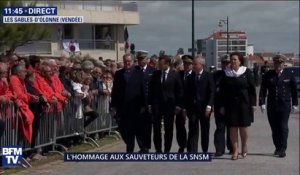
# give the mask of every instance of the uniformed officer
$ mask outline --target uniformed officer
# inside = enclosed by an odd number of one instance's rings
[[[139,130],[142,134],[143,135],[142,140],[138,138],[138,143],[140,147],[140,152],[144,152],[144,153],[148,152],[151,147],[151,142],[152,122],[152,116],[146,109],[141,115],[141,122]],[[153,73],[156,69],[150,66],[148,66],[149,59],[148,58],[148,51],[142,50],[138,50],[136,54],[137,62],[138,65],[135,67],[143,72],[144,76],[145,92],[146,104],[149,105],[147,104],[148,98],[148,92],[149,82],[151,77]]]
[[[185,148],[187,147],[187,132],[185,127],[186,115],[186,110],[184,109],[182,109],[179,114],[176,115],[175,126],[176,124],[176,136],[179,147],[178,153],[183,153]],[[186,90],[186,81],[188,77],[192,74],[193,64],[193,57],[190,55],[184,55],[180,58],[183,60],[184,68],[185,69],[179,72],[180,76],[184,89],[184,94]]]
[[[291,110],[291,108],[293,112],[297,111],[298,102],[297,95],[296,82],[292,72],[283,69],[286,58],[284,55],[277,55],[273,57],[274,66],[274,70],[267,71],[263,78],[260,90],[259,99],[259,104],[261,107],[261,111],[264,112],[266,108],[265,101],[267,95],[267,114],[270,125],[271,126],[273,142],[276,149],[274,153],[275,156],[284,157],[286,156],[287,142],[289,129],[288,128],[288,121]],[[292,108],[291,107],[292,103]]]
[[[214,143],[216,151],[215,156],[217,157],[222,156],[225,152],[225,145],[227,145],[227,148],[231,154],[232,150],[232,149],[229,132],[229,128],[226,127],[226,123],[225,116],[220,113],[221,103],[220,84],[222,79],[224,78],[225,74],[224,70],[230,65],[230,59],[228,54],[226,54],[221,56],[221,65],[222,70],[218,70],[215,72],[213,74],[214,81],[216,89],[215,95],[214,106],[214,112],[216,128],[214,135]]]

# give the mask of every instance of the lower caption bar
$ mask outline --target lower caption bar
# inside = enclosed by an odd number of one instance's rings
[[[212,157],[210,154],[206,153],[102,153],[94,152],[96,153],[89,152],[87,153],[73,152],[71,153],[64,153],[64,161],[67,162],[181,162],[210,162],[212,161]]]

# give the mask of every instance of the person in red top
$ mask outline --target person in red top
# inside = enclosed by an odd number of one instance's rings
[[[45,100],[51,104],[57,104],[57,110],[59,113],[62,109],[62,104],[68,103],[65,97],[59,92],[56,92],[55,89],[55,83],[51,80],[52,72],[52,71],[48,63],[47,62],[43,62],[40,67],[40,73],[36,72],[36,80],[32,85],[35,90],[47,99]]]
[[[61,79],[60,81],[58,74],[59,76],[59,65],[57,64],[57,60],[51,59],[49,61],[48,59],[48,64],[50,65],[52,72],[50,79],[53,84],[54,90],[55,92],[60,94],[61,95],[66,98],[70,98],[71,96],[71,94],[66,90],[65,90],[64,86],[61,82]]]
[[[29,94],[26,90],[24,80],[26,76],[26,70],[24,66],[16,65],[12,68],[14,70],[15,74],[11,76],[10,77],[10,88],[13,93],[15,97],[15,101],[19,109],[19,114],[18,112],[20,126],[20,130],[24,136],[24,137],[30,144],[32,141],[32,124],[34,117],[34,116],[28,105],[30,101],[36,102],[40,99],[36,96]]]
[[[4,104],[8,103],[11,99],[12,101],[13,96],[9,88],[8,82],[7,79],[8,72],[8,68],[7,64],[3,63],[0,63],[0,79],[1,77],[0,82],[0,104]]]
[[[30,55],[29,58],[29,63],[28,70],[34,73],[38,72],[40,67],[40,63],[41,63],[40,57],[34,55]]]

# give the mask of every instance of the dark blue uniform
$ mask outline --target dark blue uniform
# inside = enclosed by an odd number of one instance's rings
[[[181,153],[185,151],[184,150],[187,146],[187,132],[185,126],[185,116],[183,116],[183,110],[181,110],[181,112],[177,115],[176,116],[175,124],[176,128],[176,137],[179,147],[179,151],[177,152]],[[183,86],[184,90],[184,95],[186,92],[186,86],[187,78],[191,75],[192,71],[181,71],[179,72],[180,76]]]
[[[214,143],[216,150],[217,153],[225,154],[225,142],[227,147],[227,148],[231,153],[232,147],[231,149],[231,144],[229,132],[229,128],[226,127],[226,123],[225,116],[220,113],[220,109],[222,106],[221,102],[220,85],[222,79],[226,76],[224,70],[218,70],[213,74],[213,78],[214,78],[216,93],[215,91],[214,110],[214,114],[215,118],[216,128],[214,135]],[[227,129],[227,136],[225,140],[225,134]],[[224,141],[227,140],[227,142]]]
[[[146,110],[142,113],[141,118],[142,118],[141,120],[143,124],[140,125],[140,131],[143,135],[142,140],[138,140],[138,143],[142,151],[145,151],[142,149],[150,149],[151,147],[151,141],[152,123],[152,117],[149,113],[148,110]],[[144,71],[144,67],[136,66],[136,69],[143,71],[145,88],[145,92],[146,106],[148,105],[147,103],[148,99],[149,83],[151,77],[153,73],[156,69],[152,67],[149,66],[148,65]]]
[[[291,110],[291,104],[296,107],[298,104],[296,82],[294,77],[292,73],[288,71],[284,70],[282,71],[281,75],[277,74],[275,70],[269,70],[263,78],[260,90],[259,99],[259,106],[264,105],[267,96],[267,113],[269,122],[272,130],[272,134],[273,142],[276,148],[276,152],[280,155],[280,153],[285,155],[285,152],[287,148],[287,141],[289,129],[288,128],[288,121]]]

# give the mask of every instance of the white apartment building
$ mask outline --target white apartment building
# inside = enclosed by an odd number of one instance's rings
[[[197,46],[198,54],[200,54],[205,57],[206,65],[208,67],[214,65],[218,69],[222,68],[221,67],[221,63],[219,57],[222,55],[227,53],[227,33],[226,31],[219,31],[215,32],[209,37],[205,39],[201,39],[197,40]],[[245,32],[239,31],[231,31],[228,33],[229,35],[229,40],[228,44],[229,48],[229,53],[231,53],[237,51],[244,55],[245,56],[247,56],[247,37]]]
[[[47,39],[22,46],[16,49],[17,54],[25,55],[34,54],[46,56],[53,56],[68,55],[70,54],[63,49],[63,44],[69,41],[73,41],[79,43],[80,52],[79,54],[84,55],[89,54],[92,58],[97,58],[101,56],[105,59],[109,59],[120,60],[125,52],[124,31],[125,26],[132,25],[138,25],[140,21],[136,2],[108,1],[82,1],[78,0],[74,1],[38,1],[37,6],[54,6],[58,7],[58,15],[63,16],[84,16],[84,23],[70,24],[44,24],[48,25],[51,32],[51,37]]]

